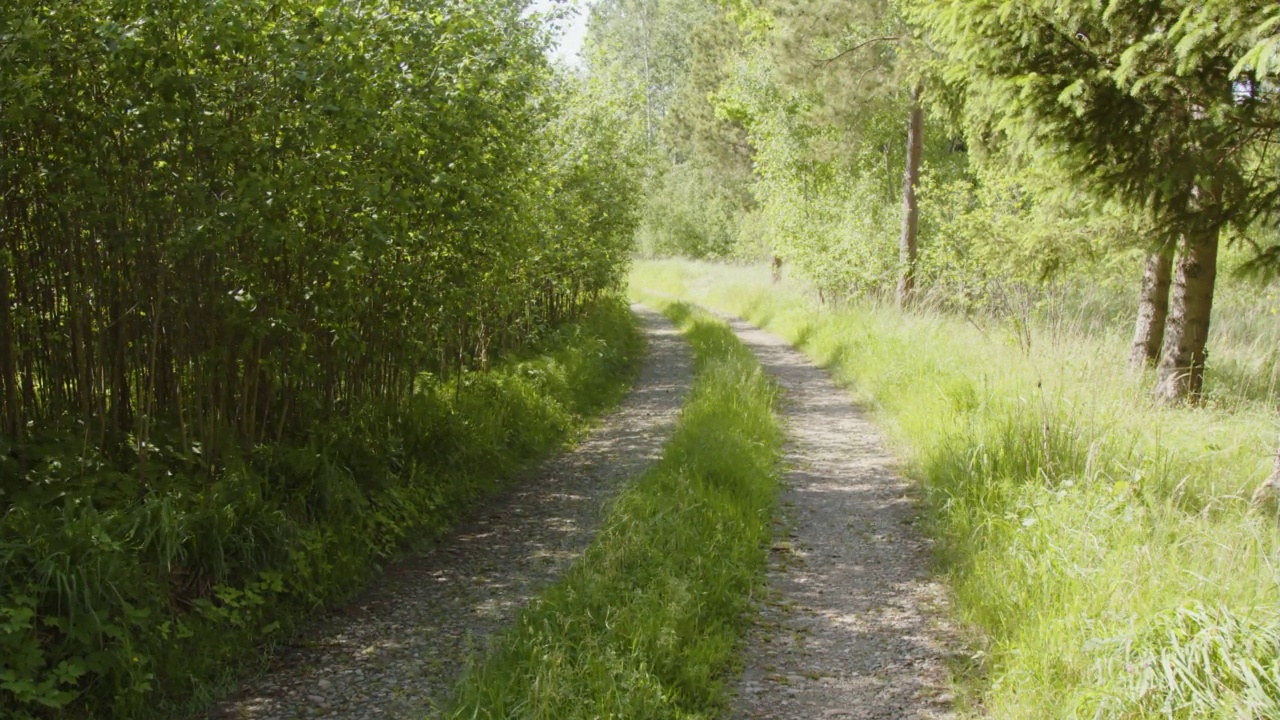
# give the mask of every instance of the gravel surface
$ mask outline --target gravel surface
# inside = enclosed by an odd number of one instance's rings
[[[635,386],[625,402],[569,453],[553,459],[424,553],[390,566],[383,579],[351,605],[327,618],[277,659],[274,668],[201,717],[276,720],[299,718],[433,718],[463,669],[542,587],[555,580],[584,549],[602,518],[604,504],[629,479],[659,458],[693,377],[692,353],[677,331],[661,314],[633,305],[647,336],[649,352]]]
[[[899,475],[879,433],[834,382],[782,339],[732,318],[733,329],[782,385],[788,429],[786,488],[783,495],[786,522],[772,547],[768,591],[761,608],[761,618],[749,637],[743,676],[739,679],[732,718],[811,719],[836,718],[871,719],[950,718],[952,701],[946,687],[946,648],[953,646],[955,635],[944,623],[946,595],[943,585],[929,574],[930,544],[912,524],[918,514],[907,494],[910,485]]]

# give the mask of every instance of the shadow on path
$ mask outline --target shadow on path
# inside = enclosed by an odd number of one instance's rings
[[[752,632],[732,714],[736,718],[804,719],[850,718],[886,720],[951,717],[946,682],[945,589],[929,572],[930,543],[913,525],[917,513],[907,494],[909,484],[899,475],[879,433],[828,375],[780,338],[734,318],[731,327],[784,389],[783,407],[788,425],[784,503],[788,527],[772,548],[768,590],[760,621]]]
[[[648,340],[648,355],[634,387],[622,405],[572,451],[549,461],[423,553],[390,566],[380,582],[345,609],[324,620],[298,644],[278,658],[273,669],[201,717],[279,720],[302,718],[422,718],[446,700],[461,671],[539,590],[559,577],[584,550],[602,520],[604,504],[629,480],[658,459],[674,427],[693,376],[693,354],[674,326],[656,312],[633,305]]]

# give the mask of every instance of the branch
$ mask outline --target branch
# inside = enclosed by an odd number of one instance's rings
[[[1261,150],[1257,165],[1255,166],[1254,171],[1249,181],[1250,186],[1256,186],[1258,182],[1258,178],[1265,165],[1267,157],[1267,153],[1271,146],[1276,130],[1273,128],[1267,131],[1266,136],[1261,143]]]
[[[1034,9],[1028,11],[1035,19],[1065,40],[1070,47],[1075,49],[1088,60],[1092,61],[1096,66],[1108,69],[1113,69],[1113,63],[1107,61],[1097,52],[1092,49],[1087,35],[1082,32],[1072,32],[1062,27],[1058,23]]]
[[[873,43],[886,42],[895,42],[901,39],[900,36],[883,36],[879,37],[874,37],[856,44],[823,61],[823,65],[827,65],[838,60],[847,55],[855,52]]]

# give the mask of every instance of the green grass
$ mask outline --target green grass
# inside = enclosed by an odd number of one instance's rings
[[[781,433],[773,408],[776,388],[725,324],[679,304],[665,306],[665,313],[679,324],[696,352],[696,379],[663,458],[616,501],[597,537],[563,580],[548,590],[521,615],[516,626],[481,663],[470,670],[459,685],[453,718],[628,718],[716,718],[725,700],[723,685],[732,667],[752,596],[760,588],[776,502]]]
[[[939,538],[939,563],[951,581],[958,618],[973,631],[973,662],[957,664],[957,677],[971,714],[996,718],[1280,718],[1280,589],[1277,585],[1280,533],[1273,513],[1250,511],[1247,498],[1269,470],[1276,428],[1270,404],[1241,396],[1200,408],[1163,409],[1149,400],[1150,377],[1124,369],[1124,343],[1033,324],[1029,349],[1000,331],[941,314],[904,312],[871,302],[823,308],[798,284],[769,285],[767,270],[672,262],[641,263],[632,283],[740,315],[793,341],[854,391],[886,429],[923,490],[929,530]],[[1227,334],[1216,337],[1221,355],[1246,356]]]
[[[314,428],[303,443],[258,446],[213,476],[174,461],[145,494],[120,499],[109,494],[113,476],[58,455],[64,475],[32,483],[48,495],[19,498],[0,515],[0,716],[5,718],[60,717],[152,717],[184,714],[237,681],[236,674],[254,668],[274,643],[288,637],[291,626],[320,607],[343,601],[367,583],[382,563],[408,545],[436,538],[470,508],[535,460],[564,446],[589,425],[592,417],[623,397],[642,355],[643,337],[622,299],[611,296],[578,321],[557,328],[536,345],[500,360],[491,371],[445,381],[424,376],[415,394],[395,407],[356,408]]]

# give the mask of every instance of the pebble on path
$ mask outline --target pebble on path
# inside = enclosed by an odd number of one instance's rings
[[[833,718],[888,720],[953,718],[947,687],[946,652],[956,634],[945,624],[946,589],[929,572],[930,542],[911,524],[917,512],[908,496],[909,485],[896,470],[881,436],[841,388],[784,340],[739,320],[730,319],[732,329],[783,387],[788,433],[783,501],[787,523],[770,556],[769,587],[757,626],[752,630],[730,717],[739,719],[802,720]]]
[[[659,458],[693,378],[692,351],[674,326],[657,312],[637,305],[631,308],[638,316],[648,342],[648,353],[633,389],[621,405],[571,451],[550,460],[424,553],[393,564],[382,579],[350,606],[323,619],[275,663],[268,672],[198,717],[217,719],[290,720],[304,718],[416,720],[436,715],[462,670],[538,591],[559,577],[583,551],[599,525],[604,505],[626,482]]]

